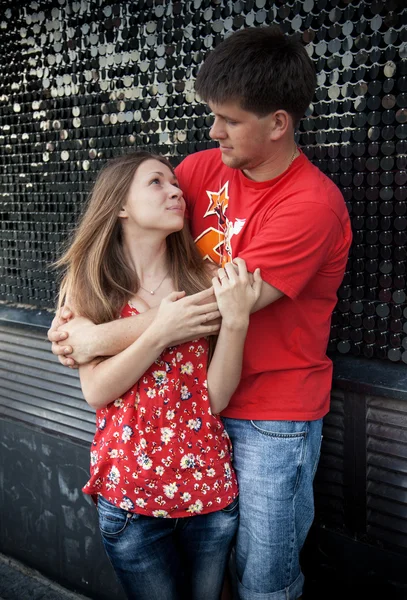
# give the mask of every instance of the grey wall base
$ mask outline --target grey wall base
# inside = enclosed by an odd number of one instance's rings
[[[80,491],[88,476],[89,453],[88,444],[80,445],[67,438],[44,432],[32,426],[0,418],[0,551],[21,561],[61,584],[97,600],[124,600],[125,597],[116,581],[114,572],[105,554],[98,530],[96,510],[91,500]]]
[[[89,449],[94,430],[94,415],[82,398],[77,372],[62,367],[52,355],[44,327],[0,322],[0,552],[14,557],[37,569],[58,582],[98,600],[124,600],[100,540],[95,509],[90,499],[82,494],[81,489],[88,477]],[[331,409],[324,421],[322,453],[315,481],[316,519],[302,556],[306,577],[304,600],[321,598],[340,599],[358,589],[360,598],[407,600],[407,420],[407,370],[405,365],[335,357]]]

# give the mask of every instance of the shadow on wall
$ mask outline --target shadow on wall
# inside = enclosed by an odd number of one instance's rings
[[[83,445],[28,427],[16,422],[0,419],[0,507],[0,552],[13,557],[34,568],[59,583],[97,600],[125,600],[112,568],[105,554],[98,528],[96,510],[90,498],[82,493],[81,489],[88,477],[89,452],[88,443]]]

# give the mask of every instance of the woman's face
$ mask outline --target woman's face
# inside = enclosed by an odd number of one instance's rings
[[[166,236],[173,232],[181,230],[184,223],[185,202],[176,178],[171,169],[156,159],[148,159],[139,166],[133,178],[129,191],[126,203],[119,213],[124,229],[136,233],[150,231],[162,232]]]

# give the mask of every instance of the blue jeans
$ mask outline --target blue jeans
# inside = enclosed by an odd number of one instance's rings
[[[234,458],[233,463],[239,483],[239,526],[236,544],[237,591],[240,600],[295,600],[301,596],[304,578],[300,568],[299,555],[314,517],[313,480],[318,462],[322,437],[322,419],[317,421],[255,421],[224,418],[224,423],[233,445]]]
[[[237,529],[239,513],[237,499],[224,509],[208,514],[175,519],[155,518],[128,512],[113,505],[99,495],[98,508],[100,529],[105,549],[109,558],[129,600],[217,600],[220,596],[226,567]]]

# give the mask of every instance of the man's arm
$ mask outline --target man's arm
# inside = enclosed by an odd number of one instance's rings
[[[280,209],[273,216],[251,240],[248,246],[238,255],[245,260],[249,270],[254,271],[258,266],[261,270],[263,281],[261,296],[251,313],[255,312],[276,301],[285,295],[292,299],[296,298],[318,270],[322,268],[332,254],[333,249],[343,237],[341,225],[335,214],[327,206],[319,205],[315,208],[313,202],[289,205]]]
[[[69,318],[67,320],[57,315],[53,321],[47,337],[52,343],[52,353],[59,357],[60,362],[66,366],[75,366],[89,362],[98,356],[114,356],[126,348],[139,337],[147,329],[154,319],[157,309],[155,308],[134,317],[120,319],[104,324],[96,325],[89,320],[82,317],[75,317],[68,307],[63,307],[63,313]]]
[[[157,313],[158,307],[134,316],[99,325],[95,325],[90,321],[81,317],[75,317],[70,320],[65,319],[68,315],[66,309],[64,319],[64,308],[55,318],[48,333],[48,338],[52,343],[52,351],[65,366],[74,366],[87,363],[99,356],[113,356],[124,350],[136,340],[151,324]],[[194,339],[198,336],[207,336],[218,332],[220,327],[220,314],[214,301],[213,289],[211,288],[177,301],[177,326],[178,335],[171,341],[173,345]]]
[[[251,314],[258,311],[279,299],[284,296],[283,292],[271,285],[263,281],[262,287],[259,299],[257,301],[251,311]],[[253,277],[253,276],[250,272],[250,276]]]

